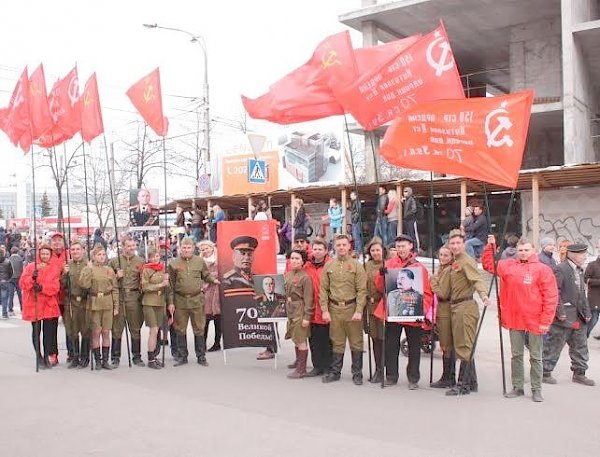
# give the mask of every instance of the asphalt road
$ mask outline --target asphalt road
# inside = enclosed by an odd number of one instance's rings
[[[168,353],[166,367],[160,371],[136,367],[128,368],[126,361],[114,371],[67,370],[62,350],[60,366],[35,374],[29,324],[15,318],[0,322],[0,408],[2,419],[0,429],[1,455],[6,456],[281,456],[455,456],[580,456],[597,454],[599,442],[595,424],[600,413],[600,387],[588,387],[571,383],[568,356],[565,349],[555,373],[559,385],[543,385],[544,403],[533,404],[527,385],[525,398],[503,399],[496,309],[491,306],[485,319],[477,354],[480,392],[462,397],[446,397],[443,391],[429,388],[429,356],[422,357],[420,390],[409,392],[402,368],[399,385],[384,389],[367,383],[360,387],[352,385],[348,351],[341,382],[324,385],[318,378],[287,380],[285,364],[292,360],[293,345],[285,340],[276,370],[272,361],[255,361],[256,349],[228,350],[226,366],[221,352],[208,354],[210,366],[206,368],[193,363],[175,369]],[[587,375],[600,381],[600,342],[590,338],[591,367]],[[435,353],[434,379],[441,373],[441,355]],[[507,376],[510,376],[508,338],[505,334]],[[64,350],[64,327],[59,326],[59,339]],[[401,367],[408,361],[401,355]]]

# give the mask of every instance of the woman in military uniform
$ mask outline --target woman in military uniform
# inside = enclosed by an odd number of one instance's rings
[[[92,252],[92,264],[82,269],[79,283],[81,287],[88,290],[88,306],[91,311],[92,341],[93,352],[96,364],[96,370],[113,368],[108,362],[110,345],[110,333],[112,326],[113,316],[117,316],[119,309],[119,295],[116,274],[106,263],[107,258],[105,249],[100,245],[96,245]],[[102,337],[102,347],[100,350],[100,337]]]
[[[159,329],[163,324],[166,310],[165,289],[169,284],[169,278],[165,271],[164,265],[160,260],[160,252],[155,248],[151,248],[148,253],[149,263],[144,264],[141,276],[141,287],[143,294],[142,300],[144,320],[149,328],[148,347],[148,368],[158,369],[162,368],[162,364],[156,358],[159,352],[157,349],[157,337]]]
[[[310,333],[310,321],[312,318],[314,307],[312,282],[310,277],[303,268],[308,256],[305,251],[294,250],[290,255],[291,271],[285,274],[284,278],[286,295],[287,299],[286,308],[288,320],[285,339],[291,339],[295,345],[297,363],[295,369],[292,373],[288,374],[288,378],[294,379],[303,378],[306,374],[306,370],[308,351],[307,340]]]
[[[443,354],[443,373],[441,377],[438,381],[431,384],[431,387],[438,388],[446,388],[455,386],[456,382],[455,375],[455,356],[453,348],[453,344],[451,318],[451,307],[450,298],[447,294],[450,288],[450,272],[454,257],[448,245],[443,245],[438,252],[439,268],[430,278],[431,287],[437,298],[437,308],[435,322],[441,347]]]
[[[372,383],[381,383],[383,375],[383,362],[382,357],[383,339],[383,322],[374,315],[375,310],[383,295],[375,287],[375,277],[384,265],[384,261],[386,258],[386,250],[381,239],[375,236],[367,246],[367,252],[370,258],[365,267],[367,278],[367,303],[368,313],[364,313],[366,331],[372,341],[375,364],[376,369],[374,375],[369,381]]]

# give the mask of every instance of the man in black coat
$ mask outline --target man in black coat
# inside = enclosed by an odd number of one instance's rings
[[[552,372],[555,367],[565,343],[569,345],[569,354],[571,358],[571,369],[573,373],[572,381],[589,386],[594,386],[595,382],[585,376],[588,365],[589,355],[587,343],[587,324],[592,319],[585,291],[585,281],[582,267],[587,257],[587,246],[583,244],[572,244],[567,247],[567,259],[558,265],[554,271],[559,291],[559,300],[555,319],[551,326],[544,343],[543,360],[543,382],[551,384],[557,384],[556,378],[552,377]]]

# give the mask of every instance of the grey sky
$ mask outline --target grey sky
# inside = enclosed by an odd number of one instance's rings
[[[24,0],[5,4],[0,20],[0,40],[3,44],[0,65],[0,106],[6,106],[17,78],[25,64],[32,70],[42,61],[45,67],[48,91],[58,77],[64,76],[77,62],[81,87],[93,71],[97,72],[108,142],[118,138],[132,127],[132,121],[140,119],[124,93],[132,83],[156,67],[160,65],[165,113],[171,120],[170,136],[190,125],[180,111],[194,105],[190,100],[173,96],[202,96],[203,62],[200,47],[181,34],[160,30],[148,30],[141,23],[152,23],[184,29],[204,36],[208,46],[211,117],[237,118],[242,111],[239,95],[256,96],[265,91],[271,83],[308,59],[317,43],[325,36],[346,29],[336,20],[339,14],[360,7],[360,0],[302,0],[158,1],[104,1],[94,2],[67,0]],[[4,172],[23,167],[25,162],[20,151],[13,147],[2,133],[0,151],[11,159],[4,168]],[[272,131],[273,127],[263,122],[254,122],[249,125],[256,130]],[[219,149],[219,136],[227,137],[227,129],[216,133],[214,148]],[[72,144],[81,142],[78,135]]]

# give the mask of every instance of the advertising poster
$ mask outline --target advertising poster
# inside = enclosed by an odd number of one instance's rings
[[[244,154],[224,156],[222,160],[222,168],[221,168],[223,195],[235,195],[253,193],[268,193],[279,189],[279,160],[277,151],[259,153],[256,157],[254,154]]]
[[[277,246],[276,221],[222,221],[217,226],[217,247],[222,296],[221,305],[224,349],[243,347],[275,347],[275,336],[272,323],[259,323],[257,300],[260,294],[255,290],[254,275],[271,275],[276,276],[277,270],[276,252]]]
[[[400,269],[389,269],[385,276],[387,294],[388,322],[412,322],[424,320],[423,278],[421,270],[416,268],[402,268]]]

